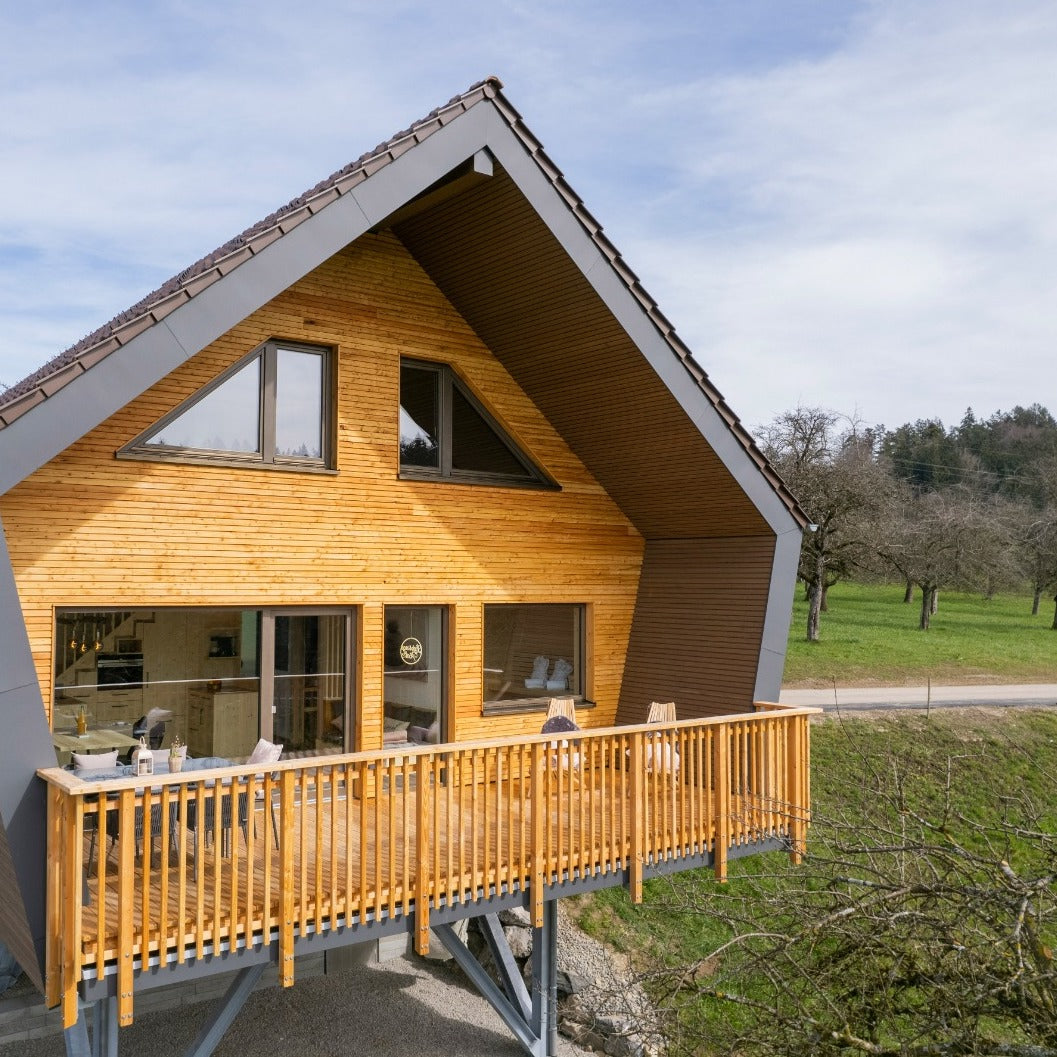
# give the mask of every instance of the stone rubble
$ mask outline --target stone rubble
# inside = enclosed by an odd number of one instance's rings
[[[607,949],[581,931],[559,903],[558,925],[558,1026],[561,1033],[581,1048],[615,1057],[659,1057],[663,1049],[653,1009],[642,990],[634,980],[627,959]],[[513,956],[522,967],[526,981],[531,988],[531,920],[527,909],[517,908],[499,912],[499,918]],[[475,928],[470,928],[465,942],[487,971],[494,976],[491,954],[483,938]],[[430,947],[444,951],[438,941]]]

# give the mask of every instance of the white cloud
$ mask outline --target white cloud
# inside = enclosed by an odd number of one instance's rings
[[[491,5],[322,1],[298,16],[277,0],[137,5],[116,0],[87,8],[45,1],[0,14],[9,60],[0,75],[0,129],[6,148],[0,185],[0,381],[15,381],[200,256],[487,73],[501,75],[515,104],[743,419],[760,423],[801,400],[893,424],[924,415],[956,419],[969,403],[980,413],[1038,399],[1053,407],[1057,226],[1057,111],[1052,105],[1052,56],[1057,53],[1057,13],[1048,0],[999,5],[982,0],[674,1],[661,12],[627,0],[508,0]]]
[[[696,101],[695,134],[672,151],[680,174],[678,194],[666,194],[662,208],[676,220],[662,238],[642,230],[628,253],[660,277],[658,295],[690,344],[743,417],[758,422],[795,402],[822,403],[894,425],[916,416],[941,415],[951,422],[969,403],[984,412],[1048,397],[1057,373],[1048,363],[1056,328],[1045,304],[1056,302],[1057,114],[1051,105],[1052,60],[1057,51],[1057,15],[1049,4],[893,3],[871,6],[839,52],[752,75],[700,79],[639,102],[654,113]],[[714,239],[700,238],[705,223],[714,226]]]

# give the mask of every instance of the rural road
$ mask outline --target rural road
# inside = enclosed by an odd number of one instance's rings
[[[813,689],[782,689],[779,702],[786,705],[820,707],[827,711],[861,711],[881,709],[923,709],[928,705],[933,708],[970,707],[1057,707],[1057,683],[1051,684],[948,686],[885,687],[881,688],[832,687]]]

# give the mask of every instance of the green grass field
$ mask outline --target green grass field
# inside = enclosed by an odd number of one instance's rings
[[[928,631],[919,631],[920,594],[909,605],[903,602],[903,585],[876,586],[842,582],[829,591],[829,610],[821,615],[821,642],[806,642],[806,605],[799,584],[792,619],[783,685],[790,687],[839,686],[923,685],[929,678],[938,685],[1057,682],[1057,631],[1053,630],[1053,601],[1044,604],[1038,616],[1032,618],[1030,595],[1001,595],[987,601],[979,595],[941,591],[938,610]]]
[[[852,718],[821,717],[812,723],[812,802],[816,845],[823,830],[831,830],[834,820],[856,831],[877,813],[878,802],[871,774],[886,776],[897,770],[914,778],[902,787],[910,805],[938,819],[949,808],[949,838],[973,843],[973,826],[996,827],[1012,818],[1011,804],[1031,802],[1042,810],[1033,823],[1049,834],[1057,831],[1057,711],[965,709],[930,713],[878,713]],[[628,956],[642,972],[662,965],[694,966],[731,937],[713,911],[728,900],[738,904],[749,931],[765,927],[773,895],[793,899],[811,865],[794,867],[781,852],[732,860],[728,885],[718,886],[709,870],[693,871],[646,882],[644,905],[634,907],[623,889],[609,889],[572,901],[573,912],[587,931]],[[696,1000],[686,1014],[697,1030],[721,1040],[730,1028],[745,1026],[753,1012],[708,998]],[[1024,840],[1013,834],[1003,846],[1003,857],[1021,870],[1036,857],[1036,842],[1026,830]],[[711,1046],[687,1048],[676,1046],[673,1052],[712,1055]],[[741,979],[737,985],[751,994],[752,980]],[[808,851],[811,856],[812,836],[809,830]]]

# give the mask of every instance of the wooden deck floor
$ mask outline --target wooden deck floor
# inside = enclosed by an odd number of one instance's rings
[[[729,848],[778,839],[798,854],[807,825],[807,710],[773,710],[743,717],[579,732],[570,742],[525,735],[500,742],[422,748],[401,754],[372,752],[278,763],[270,774],[242,765],[151,779],[83,782],[58,769],[40,772],[49,784],[48,994],[74,1022],[80,984],[116,973],[120,1023],[131,1023],[135,972],[152,964],[189,965],[221,952],[278,941],[281,981],[292,984],[295,948],[302,938],[346,927],[404,919],[420,945],[427,940],[430,914],[504,893],[524,893],[534,919],[542,920],[544,895],[567,883],[628,884],[634,899],[641,899],[643,873],[651,867],[680,869],[710,861],[722,877]],[[144,819],[154,834],[143,848]]]
[[[418,897],[451,902],[477,898],[482,888],[523,887],[530,877],[528,843],[533,827],[529,797],[518,781],[510,791],[513,811],[501,818],[488,818],[486,828],[475,814],[481,803],[472,790],[453,790],[450,804],[430,816],[437,826],[429,835],[431,876],[421,878],[409,850],[419,846],[415,812],[403,810],[410,798],[401,796],[349,797],[344,789],[305,798],[286,837],[294,842],[294,928],[310,920],[314,927],[353,923],[377,912],[391,916],[409,913]],[[176,823],[150,840],[150,862],[138,848],[134,857],[131,886],[138,895],[133,908],[134,954],[168,952],[221,942],[258,942],[279,926],[282,899],[275,881],[283,869],[267,804],[258,802],[246,827],[222,825],[219,831],[205,836],[201,854],[194,854],[195,834]],[[563,811],[558,791],[554,792],[545,824],[554,872],[594,871],[627,856],[627,840],[619,821],[627,819],[631,804],[589,795],[579,801],[592,811]],[[118,957],[118,925],[121,915],[121,878],[117,845],[103,836],[103,863],[93,854],[82,918],[84,963],[111,962]],[[92,837],[87,835],[84,852],[87,863]],[[97,898],[101,881],[106,900]]]

